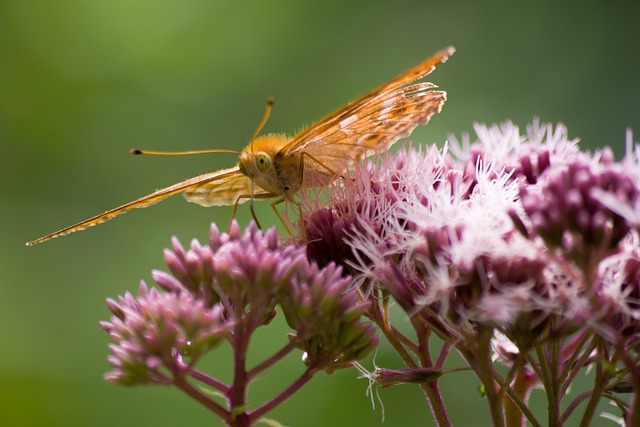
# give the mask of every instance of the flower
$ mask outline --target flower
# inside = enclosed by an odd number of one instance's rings
[[[380,387],[384,388],[400,384],[420,384],[435,381],[442,376],[442,370],[434,368],[412,368],[400,370],[381,368],[376,368],[373,374],[373,379]]]
[[[363,286],[367,296],[372,285],[384,289],[412,316],[423,316],[426,321],[456,335],[442,320],[462,324],[467,321],[505,329],[512,338],[527,336],[526,342],[533,342],[546,327],[551,315],[564,315],[566,329],[556,329],[556,333],[567,333],[583,322],[592,302],[575,284],[581,280],[564,260],[549,256],[549,250],[560,246],[569,261],[592,265],[614,253],[633,226],[599,199],[604,191],[623,206],[640,206],[635,175],[616,165],[609,149],[590,155],[579,151],[575,140],[569,140],[565,126],[554,127],[534,121],[523,136],[511,122],[493,126],[475,125],[478,140],[471,144],[468,136],[440,150],[434,147],[424,152],[406,146],[396,154],[385,153],[378,162],[356,168],[353,176],[336,184],[325,194],[325,206],[306,205],[306,233],[309,239],[308,254],[324,263],[332,261],[344,264]]]
[[[149,289],[142,281],[136,298],[129,292],[117,300],[108,299],[108,306],[114,315],[109,322],[101,322],[102,328],[108,332],[114,342],[109,346],[112,353],[108,360],[114,369],[104,377],[109,381],[125,385],[130,385],[151,382],[168,383],[175,377],[185,375],[204,353],[217,345],[227,334],[232,324],[222,317],[222,307],[218,304],[208,308],[203,302],[185,293],[178,294],[162,293],[153,288]]]
[[[600,201],[604,195],[608,195],[624,205],[637,205],[640,192],[631,175],[617,165],[601,162],[596,158],[577,156],[566,164],[552,167],[547,171],[542,182],[537,186],[522,186],[520,193],[523,209],[530,220],[532,227],[544,240],[549,247],[561,249],[569,259],[581,263],[580,267],[587,265],[593,265],[613,252],[631,229],[631,225],[619,214]]]
[[[290,336],[305,353],[304,358],[306,365],[329,371],[345,366],[350,362],[361,359],[377,347],[378,339],[373,326],[360,320],[370,303],[359,301],[357,290],[351,287],[351,277],[342,277],[342,269],[332,263],[321,269],[314,264],[311,265],[306,275],[290,282],[280,289],[278,299],[288,324],[297,333]]]
[[[153,277],[157,284],[167,291],[180,293],[187,292],[210,305],[220,303],[224,307],[226,316],[237,321],[242,321],[245,326],[252,330],[271,320],[275,314],[276,295],[279,288],[300,275],[304,275],[309,266],[302,247],[291,245],[287,246],[281,245],[275,227],[263,233],[253,223],[241,234],[238,224],[234,220],[228,233],[220,233],[216,225],[212,225],[208,245],[202,245],[196,240],[192,241],[188,250],[184,249],[175,237],[172,241],[172,250],[165,250],[165,259],[172,275],[158,270],[153,272]]]
[[[563,401],[577,372],[592,366],[596,373],[582,424],[590,422],[598,400],[612,392],[638,391],[637,352],[640,337],[640,149],[631,150],[630,134],[625,161],[617,164],[609,148],[592,154],[580,151],[562,124],[555,127],[535,121],[523,134],[510,122],[492,126],[474,125],[479,139],[471,144],[468,136],[441,148],[415,149],[409,144],[396,154],[385,153],[378,162],[357,165],[349,175],[318,192],[315,199],[302,196],[300,243],[281,244],[274,228],[262,233],[253,223],[242,232],[235,221],[226,234],[213,225],[206,245],[195,240],[185,249],[175,237],[164,256],[170,272],[153,271],[153,278],[161,289],[149,289],[143,282],[136,297],[130,294],[107,302],[114,316],[102,325],[112,338],[109,381],[125,384],[156,383],[173,384],[222,417],[228,423],[250,424],[296,393],[315,373],[354,366],[380,387],[404,383],[420,384],[439,425],[449,423],[436,380],[453,372],[472,370],[480,381],[496,425],[508,418],[510,424],[539,423],[526,406],[534,386],[546,389],[550,419],[557,423],[569,416],[587,394],[581,393],[568,405]],[[304,372],[278,395],[251,410],[247,402],[248,385],[290,352],[303,351]],[[253,367],[247,367],[247,352],[253,331],[270,323],[280,309],[292,331],[282,348]],[[228,384],[195,370],[197,361],[222,340],[227,340],[234,356],[233,382]],[[357,361],[378,347],[376,329],[363,316],[375,323],[407,369],[378,368],[370,374]],[[404,310],[414,333],[408,334],[392,322],[394,303]],[[228,409],[192,385],[197,380],[227,399]],[[615,401],[628,412],[631,425],[636,425],[640,406],[633,398],[630,403]],[[443,369],[453,349],[467,362],[467,367]],[[432,352],[434,335],[444,340],[437,355]],[[497,361],[509,367],[498,371],[491,363]]]
[[[598,299],[601,305],[602,316],[599,320],[600,326],[606,325],[611,331],[615,331],[626,338],[633,338],[632,341],[640,338],[640,325],[638,321],[640,317],[640,243],[637,236],[632,236],[625,240],[620,252],[604,261],[599,266],[599,285],[597,291]],[[617,335],[610,333],[608,339]]]
[[[403,244],[403,235],[412,230],[415,226],[402,211],[411,204],[431,206],[430,197],[435,188],[442,188],[442,192],[453,191],[466,192],[466,187],[458,188],[459,179],[450,173],[451,169],[442,153],[435,147],[430,148],[425,154],[408,146],[394,156],[383,156],[379,165],[372,163],[356,166],[353,175],[328,189],[328,203],[322,205],[313,201],[302,206],[305,219],[305,233],[309,256],[322,264],[332,261],[342,266],[351,273],[367,273],[377,265],[382,254],[402,252],[406,248]],[[450,192],[445,197],[452,197]]]
[[[535,118],[532,124],[527,126],[525,135],[521,134],[519,128],[510,121],[489,126],[475,122],[474,127],[478,140],[471,144],[468,135],[464,135],[460,143],[453,134],[449,136],[451,150],[454,156],[461,162],[460,166],[469,180],[474,181],[476,168],[479,163],[494,165],[494,171],[502,170],[514,180],[519,179],[530,184],[535,184],[539,176],[552,164],[561,163],[566,159],[574,156],[579,153],[578,139],[569,140],[567,128],[563,124],[558,124],[555,129],[549,123],[540,123],[539,119]]]
[[[369,303],[359,301],[357,290],[351,287],[351,278],[332,262],[322,268],[307,259],[304,246],[296,245],[281,245],[275,227],[263,233],[252,223],[243,233],[234,220],[228,233],[222,233],[212,224],[208,245],[203,245],[194,239],[186,250],[176,238],[172,238],[172,250],[165,250],[165,258],[171,274],[155,270],[152,277],[164,292],[142,284],[137,297],[128,293],[117,301],[108,300],[109,307],[114,315],[110,322],[103,322],[102,326],[112,337],[110,364],[115,368],[106,378],[110,381],[126,384],[153,382],[169,383],[190,372],[199,358],[223,339],[229,340],[236,351],[246,352],[250,335],[258,328],[269,323],[276,314],[276,305],[281,305],[288,323],[296,332],[289,337],[307,354],[307,363],[315,371],[336,369],[365,356],[377,346],[378,341],[372,326],[359,320]],[[246,354],[235,355],[245,361]]]

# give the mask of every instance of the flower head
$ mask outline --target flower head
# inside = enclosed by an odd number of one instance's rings
[[[416,226],[404,212],[407,206],[416,204],[427,207],[431,205],[430,197],[436,187],[447,191],[459,191],[450,189],[449,182],[457,180],[441,152],[434,146],[425,153],[407,146],[394,156],[389,155],[382,157],[380,164],[369,163],[357,166],[352,176],[332,186],[328,191],[329,204],[312,203],[303,207],[307,218],[305,222],[308,252],[309,256],[322,264],[334,261],[352,273],[363,273],[362,269],[377,264],[380,253],[399,252],[403,249],[402,235]]]
[[[311,256],[324,262],[343,263],[364,285],[384,288],[412,316],[421,316],[432,325],[438,323],[442,329],[469,321],[503,329],[516,339],[529,334],[529,341],[546,328],[551,315],[562,315],[567,322],[565,334],[585,319],[592,303],[576,284],[575,272],[549,254],[549,249],[563,244],[570,259],[596,263],[611,254],[631,229],[630,223],[603,202],[600,191],[613,196],[620,205],[640,206],[632,173],[624,173],[614,162],[610,151],[605,150],[592,156],[579,151],[575,140],[568,139],[566,127],[540,124],[536,119],[524,135],[510,122],[490,127],[476,124],[477,142],[452,142],[451,151],[432,148],[423,152],[406,147],[395,155],[384,154],[378,163],[356,168],[353,176],[333,186],[327,194],[329,204],[308,208],[307,232]],[[597,249],[601,250],[597,259],[589,255]]]
[[[490,126],[478,123],[474,124],[474,129],[478,138],[476,142],[471,143],[468,135],[464,135],[459,143],[454,135],[450,135],[451,151],[460,162],[465,175],[471,182],[475,181],[477,164],[481,163],[493,165],[496,172],[501,170],[510,175],[512,180],[521,180],[529,184],[535,184],[542,173],[552,164],[561,163],[566,159],[575,156],[579,151],[576,139],[569,140],[567,128],[559,123],[554,130],[551,124],[541,124],[538,119],[534,119],[533,123],[527,127],[525,135],[521,134],[520,129],[510,121]]]
[[[357,290],[351,287],[351,277],[342,277],[342,269],[332,263],[321,269],[313,263],[304,277],[299,277],[281,288],[278,299],[289,326],[297,332],[291,337],[305,353],[305,363],[317,369],[332,370],[345,366],[350,362],[360,359],[375,349],[378,343],[375,330],[370,324],[362,322],[360,319],[370,303],[359,301]]]
[[[601,305],[602,313],[599,319],[600,326],[607,326],[610,330],[619,332],[625,337],[640,338],[640,297],[640,243],[636,234],[625,241],[620,252],[601,263],[599,270],[600,283],[597,289],[598,300]]]
[[[226,315],[235,320],[242,318],[253,329],[271,320],[275,314],[276,295],[279,288],[306,271],[308,265],[303,248],[293,245],[285,246],[280,244],[275,227],[263,233],[253,223],[241,234],[238,224],[234,220],[228,233],[221,233],[216,226],[212,224],[208,246],[194,240],[188,250],[184,249],[176,238],[172,240],[172,250],[165,250],[165,259],[172,275],[159,271],[153,271],[153,277],[157,284],[169,292],[187,292],[210,305],[220,302],[224,306]]]
[[[108,306],[114,315],[109,322],[102,322],[101,326],[108,332],[114,342],[110,347],[112,354],[108,360],[114,369],[105,376],[108,381],[129,385],[150,382],[170,382],[173,377],[183,375],[204,353],[217,345],[227,334],[232,323],[222,317],[222,307],[217,304],[210,307],[186,293],[176,294],[160,292],[153,288],[149,289],[143,281],[140,286],[137,297],[129,293],[115,300],[108,299]]]
[[[268,324],[276,314],[276,306],[280,304],[290,326],[294,329],[296,345],[307,353],[307,361],[316,370],[333,370],[367,355],[378,343],[374,329],[359,319],[369,304],[359,301],[357,290],[351,287],[351,278],[332,262],[323,268],[307,259],[304,247],[297,245],[281,245],[275,227],[263,233],[253,223],[242,233],[234,221],[228,233],[221,233],[213,224],[208,244],[203,245],[194,239],[187,250],[174,237],[171,250],[165,250],[165,257],[170,273],[154,271],[153,278],[165,292],[142,285],[137,298],[130,294],[108,303],[114,315],[111,321],[101,324],[114,341],[110,362],[116,369],[106,377],[111,381],[130,384],[149,382],[169,382],[188,371],[203,353],[225,338],[235,343],[247,339],[258,327]],[[241,351],[246,351],[246,345],[240,345]]]
[[[532,227],[544,240],[550,248],[559,248],[569,258],[582,265],[593,265],[613,252],[631,229],[631,224],[600,200],[605,197],[617,200],[618,204],[632,206],[637,205],[640,192],[632,176],[617,165],[605,163],[582,156],[578,156],[564,165],[558,165],[549,169],[538,186],[522,186],[520,192],[523,208],[531,222]]]

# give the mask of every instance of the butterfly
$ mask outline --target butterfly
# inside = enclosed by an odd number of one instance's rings
[[[205,206],[234,205],[233,216],[238,204],[255,199],[277,198],[272,207],[283,201],[293,202],[296,194],[303,189],[324,186],[341,176],[355,163],[374,153],[386,150],[398,139],[409,135],[418,125],[427,123],[434,114],[440,112],[446,99],[446,92],[437,90],[434,84],[427,82],[414,83],[431,73],[439,63],[444,63],[456,50],[452,47],[448,47],[391,80],[325,117],[292,137],[281,134],[258,135],[269,115],[273,101],[268,101],[267,110],[263,119],[246,148],[239,155],[239,162],[236,166],[197,176],[163,189],[27,243],[30,246],[99,224],[134,208],[147,207],[175,194],[182,192],[187,200]],[[206,152],[235,152],[230,150],[206,150]],[[133,150],[133,154],[145,154],[138,150]],[[166,154],[170,153],[146,152],[150,154]],[[175,154],[191,154],[197,152],[172,153]]]

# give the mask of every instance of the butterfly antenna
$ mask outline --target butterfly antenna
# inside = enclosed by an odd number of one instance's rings
[[[195,150],[187,151],[173,152],[155,151],[147,150],[131,149],[129,153],[136,155],[145,155],[168,156],[174,156],[193,155],[198,154],[221,153],[228,153],[240,155],[240,152],[234,150],[220,149]]]
[[[254,141],[265,125],[271,113],[272,108],[275,101],[273,97],[268,97],[265,112],[262,119],[259,124],[251,138],[249,145],[250,145],[250,150],[253,156],[254,151],[253,148]],[[254,210],[254,196],[254,182],[252,178],[251,182],[250,203],[250,211],[259,229],[261,229],[261,227]]]
[[[253,155],[253,143],[267,122],[271,112],[273,105],[275,101],[273,97],[268,97],[265,112],[262,119],[251,138],[250,142],[251,152]]]

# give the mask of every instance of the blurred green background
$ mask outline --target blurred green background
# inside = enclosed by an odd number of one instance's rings
[[[242,149],[262,115],[266,98],[272,94],[278,101],[265,131],[292,133],[448,45],[455,45],[457,53],[429,78],[450,93],[443,112],[410,138],[418,143],[442,143],[450,133],[470,132],[474,121],[490,123],[511,119],[523,128],[536,115],[544,121],[562,122],[588,146],[611,144],[619,157],[623,152],[625,127],[640,131],[640,42],[638,1],[596,2],[397,1],[373,0],[366,1],[94,0],[1,0],[0,5],[0,273],[0,425],[5,426],[220,425],[216,418],[175,390],[155,387],[124,388],[104,383],[108,338],[97,323],[109,315],[103,300],[137,288],[139,279],[149,280],[150,269],[163,268],[162,249],[175,234],[186,244],[193,236],[204,240],[211,220],[226,228],[231,208],[201,208],[176,197],[146,210],[133,212],[101,226],[27,249],[24,242],[189,177],[236,163],[233,154],[173,158],[134,157],[127,154],[130,147],[163,150],[219,148]],[[321,376],[270,416],[290,426],[326,426],[380,425],[381,410],[371,411],[365,380],[356,380],[352,370]],[[442,389],[456,425],[476,425],[488,415],[470,374],[459,374],[442,379]],[[417,387],[405,386],[382,390],[387,426],[433,425],[427,406]],[[297,356],[258,385],[250,400],[255,404],[268,396],[300,367]],[[255,342],[255,359],[280,345],[284,328],[275,328]],[[223,376],[228,375],[227,352],[221,350],[206,365]],[[401,367],[386,347],[381,348],[376,363],[386,367]],[[264,224],[278,224],[267,203],[261,203],[258,214]],[[251,217],[244,204],[236,217],[245,226]]]

